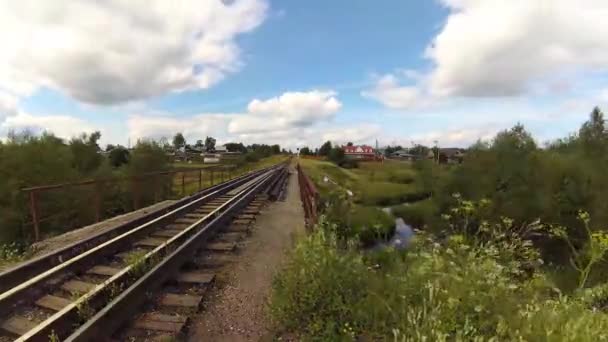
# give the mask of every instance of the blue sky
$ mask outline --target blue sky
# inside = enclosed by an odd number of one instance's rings
[[[608,25],[604,20],[608,5],[596,0],[510,2],[499,0],[374,1],[356,0],[343,1],[185,0],[172,3],[161,1],[117,1],[113,6],[86,1],[55,1],[42,4],[33,0],[0,5],[0,39],[8,42],[0,55],[0,135],[11,129],[49,130],[66,138],[84,131],[101,130],[104,143],[126,144],[144,138],[170,137],[180,130],[190,142],[212,134],[221,142],[232,141],[278,143],[289,148],[320,145],[323,141],[389,144],[431,143],[436,140],[443,146],[466,146],[479,138],[488,139],[500,130],[522,121],[541,142],[575,132],[593,106],[608,104],[608,42],[601,38],[608,34]]]

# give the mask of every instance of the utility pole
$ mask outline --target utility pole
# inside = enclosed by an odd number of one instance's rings
[[[436,157],[436,163],[439,164],[439,153],[440,153],[438,145],[438,140],[434,140],[435,145]]]

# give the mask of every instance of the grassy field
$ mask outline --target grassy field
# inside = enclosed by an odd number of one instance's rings
[[[385,207],[418,200],[425,198],[427,194],[422,189],[417,179],[415,171],[409,163],[396,161],[387,161],[383,163],[372,162],[360,163],[357,169],[343,169],[330,162],[307,159],[301,159],[300,163],[309,177],[314,181],[322,195],[326,195],[336,190],[337,186],[354,192],[354,202],[361,205]],[[323,181],[324,176],[326,176],[339,185]]]

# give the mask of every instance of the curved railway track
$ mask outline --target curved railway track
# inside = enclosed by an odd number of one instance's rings
[[[285,164],[280,164],[245,175],[202,191],[180,201],[166,209],[151,213],[142,218],[60,250],[38,258],[0,275],[0,341],[47,341],[51,340],[82,341],[94,341],[106,339],[137,312],[149,294],[161,289],[168,280],[182,279],[191,284],[204,283],[211,280],[208,274],[199,271],[183,272],[182,266],[192,262],[213,236],[234,219],[241,220],[250,218],[251,212],[240,213],[259,195],[276,198],[287,174]],[[200,297],[171,294],[168,302],[184,303]]]

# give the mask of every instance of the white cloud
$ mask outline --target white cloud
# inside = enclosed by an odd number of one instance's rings
[[[543,82],[558,74],[581,70],[606,70],[608,66],[608,24],[608,2],[601,0],[508,1],[500,0],[442,0],[451,12],[444,27],[428,48],[426,54],[436,65],[430,77],[431,93],[438,95],[480,96],[499,96],[524,94],[535,82]]]
[[[169,115],[131,115],[128,120],[129,135],[133,141],[142,138],[155,138],[166,137],[170,139],[176,132],[182,132],[188,141],[193,143],[197,139],[203,139],[207,135],[215,137],[219,142],[240,141],[247,144],[256,143],[278,144],[287,148],[294,148],[304,146],[318,146],[324,141],[329,140],[341,143],[349,141],[368,143],[380,133],[381,127],[375,124],[363,123],[352,125],[335,125],[330,122],[342,106],[335,92],[314,90],[306,92],[286,92],[279,96],[267,99],[254,99],[248,105],[245,113],[204,113],[189,117],[181,117]]]
[[[399,84],[399,80],[395,74],[386,74],[379,78],[372,89],[361,92],[361,96],[373,99],[381,103],[388,108],[397,109],[408,109],[425,107],[432,104],[432,100],[427,96],[419,85],[405,86]]]
[[[329,129],[320,136],[323,138],[318,141],[331,141],[338,144],[345,144],[348,142],[352,142],[356,144],[364,143],[368,143],[381,135],[382,127],[376,124],[365,123],[361,123],[355,126],[351,126]],[[314,145],[320,144],[319,142]]]
[[[246,114],[235,117],[231,122],[228,129],[232,133],[237,133],[241,134],[267,132],[279,129],[285,129],[295,127],[303,127],[310,126],[316,122],[328,120],[332,118],[337,111],[343,106],[336,98],[336,93],[332,91],[322,91],[314,90],[307,92],[287,92],[278,97],[265,100],[254,99],[249,103]]]
[[[422,144],[428,146],[434,146],[436,140],[440,147],[468,147],[480,139],[486,141],[491,140],[502,128],[499,126],[492,124],[485,125],[465,128],[448,129],[432,131],[412,135],[410,140],[402,143],[405,145],[409,146],[412,140],[417,144]]]
[[[16,97],[10,94],[6,93],[0,92],[0,123],[4,122],[4,119],[10,116],[16,115],[18,112],[18,101]]]
[[[84,132],[92,132],[96,130],[92,125],[81,119],[66,115],[56,115],[36,116],[22,112],[17,113],[19,114],[7,118],[4,122],[0,124],[0,128],[4,131],[13,130],[17,131],[28,130],[34,133],[41,133],[45,131],[53,133],[55,136],[66,139],[79,135]]]
[[[227,74],[237,71],[243,64],[235,38],[239,34],[253,30],[265,19],[268,5],[265,0],[184,0],[176,2],[160,0],[88,1],[58,0],[46,2],[24,0],[20,1],[4,1],[0,6],[0,40],[3,46],[0,52],[0,87],[22,95],[30,93],[38,87],[45,86],[57,89],[82,102],[101,104],[120,103],[187,89],[204,89],[223,79]]]

